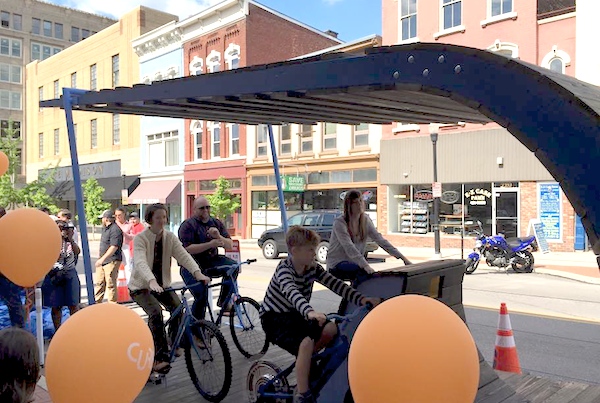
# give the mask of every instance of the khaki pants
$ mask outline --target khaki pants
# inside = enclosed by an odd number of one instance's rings
[[[117,287],[118,271],[122,261],[114,261],[97,268],[94,277],[95,299],[96,303],[102,303],[104,298],[105,292],[106,290],[106,295],[108,302],[117,303]]]

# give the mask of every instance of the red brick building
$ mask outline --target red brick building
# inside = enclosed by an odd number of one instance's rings
[[[460,247],[460,225],[480,220],[487,234],[503,233],[507,236],[527,236],[531,220],[540,220],[544,223],[551,250],[570,251],[582,248],[579,223],[570,204],[553,178],[532,153],[499,124],[475,125],[458,123],[433,129],[440,134],[437,142],[438,178],[442,185],[440,220],[442,235],[442,247]],[[383,0],[383,45],[417,42],[441,42],[484,49],[544,67],[567,75],[576,76],[575,57],[579,19],[576,15],[575,0]],[[433,162],[430,127],[403,122],[383,127],[380,168],[379,228],[399,245],[416,246],[433,246],[433,235],[431,231]],[[510,88],[493,88],[498,94],[498,102],[510,102]]]
[[[185,75],[209,73],[253,65],[281,61],[329,47],[341,43],[332,32],[321,32],[264,6],[249,0],[230,0],[221,2],[181,22],[183,41]],[[246,127],[242,125],[186,119],[185,130],[185,167],[184,172],[186,207],[189,216],[192,201],[197,195],[210,194],[214,191],[213,181],[222,175],[229,179],[233,193],[241,195],[242,207],[226,225],[235,231],[232,235],[243,236],[246,225],[244,214],[246,201]]]

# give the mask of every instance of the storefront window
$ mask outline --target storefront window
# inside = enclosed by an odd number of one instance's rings
[[[463,222],[463,212],[464,216],[465,229],[468,231],[474,228],[478,220],[482,222],[484,231],[488,234],[492,234],[492,192],[491,183],[470,183],[468,184],[443,184],[439,215],[441,232],[449,235],[461,233]],[[431,184],[422,184],[418,185],[391,185],[388,199],[389,213],[389,232],[424,234],[432,231],[433,197]]]

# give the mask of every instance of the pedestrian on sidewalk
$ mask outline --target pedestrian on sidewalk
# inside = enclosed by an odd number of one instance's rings
[[[126,209],[123,207],[118,207],[115,211],[116,224],[118,225],[121,230],[123,234],[122,255],[122,261],[125,269],[126,281],[128,282],[130,278],[132,269],[130,249],[130,245],[133,241],[133,235],[131,232],[132,225],[129,222]]]
[[[40,373],[39,352],[36,340],[32,334],[22,329],[12,327],[0,330],[0,402],[13,403],[31,403],[37,382],[40,377]]]
[[[202,269],[203,273],[212,278],[223,277],[223,283],[229,280],[227,273],[230,267],[238,263],[234,260],[218,253],[218,248],[232,249],[233,242],[222,221],[210,215],[210,202],[203,196],[199,196],[193,202],[193,215],[182,223],[177,234],[183,245]],[[206,299],[207,288],[200,285],[190,287],[190,291],[194,297],[194,302],[192,308],[193,315],[198,319],[205,319]],[[224,315],[229,315],[231,311],[231,305],[223,306],[231,287],[231,281],[227,284],[222,284],[217,306],[221,307]],[[180,273],[186,285],[196,283],[190,275],[183,265],[180,269]],[[234,275],[236,279],[239,272]]]
[[[123,234],[121,230],[115,222],[115,216],[113,210],[105,210],[100,217],[102,221],[103,228],[100,241],[99,257],[95,264],[95,299],[96,303],[102,303],[106,292],[106,294],[109,303],[117,303],[117,283],[118,273],[122,260],[122,254]]]
[[[129,222],[131,226],[131,230],[130,232],[133,238],[144,230],[146,227],[140,220],[138,212],[131,212],[129,216]],[[133,271],[134,263],[134,239],[129,243],[130,263],[131,268]],[[131,273],[129,273],[127,279],[127,283],[129,283]]]
[[[74,239],[74,224],[57,219],[57,224],[61,232],[62,242],[60,254],[54,266],[45,277],[42,286],[43,305],[51,308],[51,315],[56,333],[62,322],[62,310],[64,306],[68,307],[71,316],[79,310],[79,305],[81,301],[81,284],[77,273],[76,266],[77,257],[81,251]]]
[[[11,324],[13,326],[23,328],[25,321],[25,313],[21,299],[21,295],[23,288],[15,284],[2,274],[0,272],[0,297],[5,303],[7,307]],[[0,218],[7,214],[4,207],[0,207]]]
[[[344,197],[343,214],[334,220],[326,262],[329,273],[343,280],[359,281],[368,275],[373,273],[374,269],[369,264],[365,257],[367,238],[369,238],[391,255],[401,260],[407,265],[412,263],[405,256],[379,233],[373,223],[364,210],[364,202],[360,192],[356,190],[349,190]]]
[[[153,336],[155,351],[153,370],[159,372],[166,370],[169,366],[169,348],[162,313],[162,306],[171,313],[182,303],[174,291],[163,291],[171,286],[171,258],[174,257],[181,265],[185,267],[197,282],[209,283],[210,279],[201,272],[200,268],[189,253],[183,247],[177,236],[164,228],[167,223],[167,209],[165,205],[159,203],[148,206],[145,215],[145,220],[150,226],[134,238],[135,259],[131,279],[128,285],[132,299],[148,314],[148,325]],[[169,331],[171,342],[175,341],[181,318],[181,313],[170,322]]]

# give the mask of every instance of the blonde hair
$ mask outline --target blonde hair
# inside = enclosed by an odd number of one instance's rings
[[[321,240],[319,235],[314,231],[308,229],[302,226],[296,225],[289,228],[286,234],[286,242],[288,250],[290,252],[292,247],[309,245],[312,246],[317,246]]]

